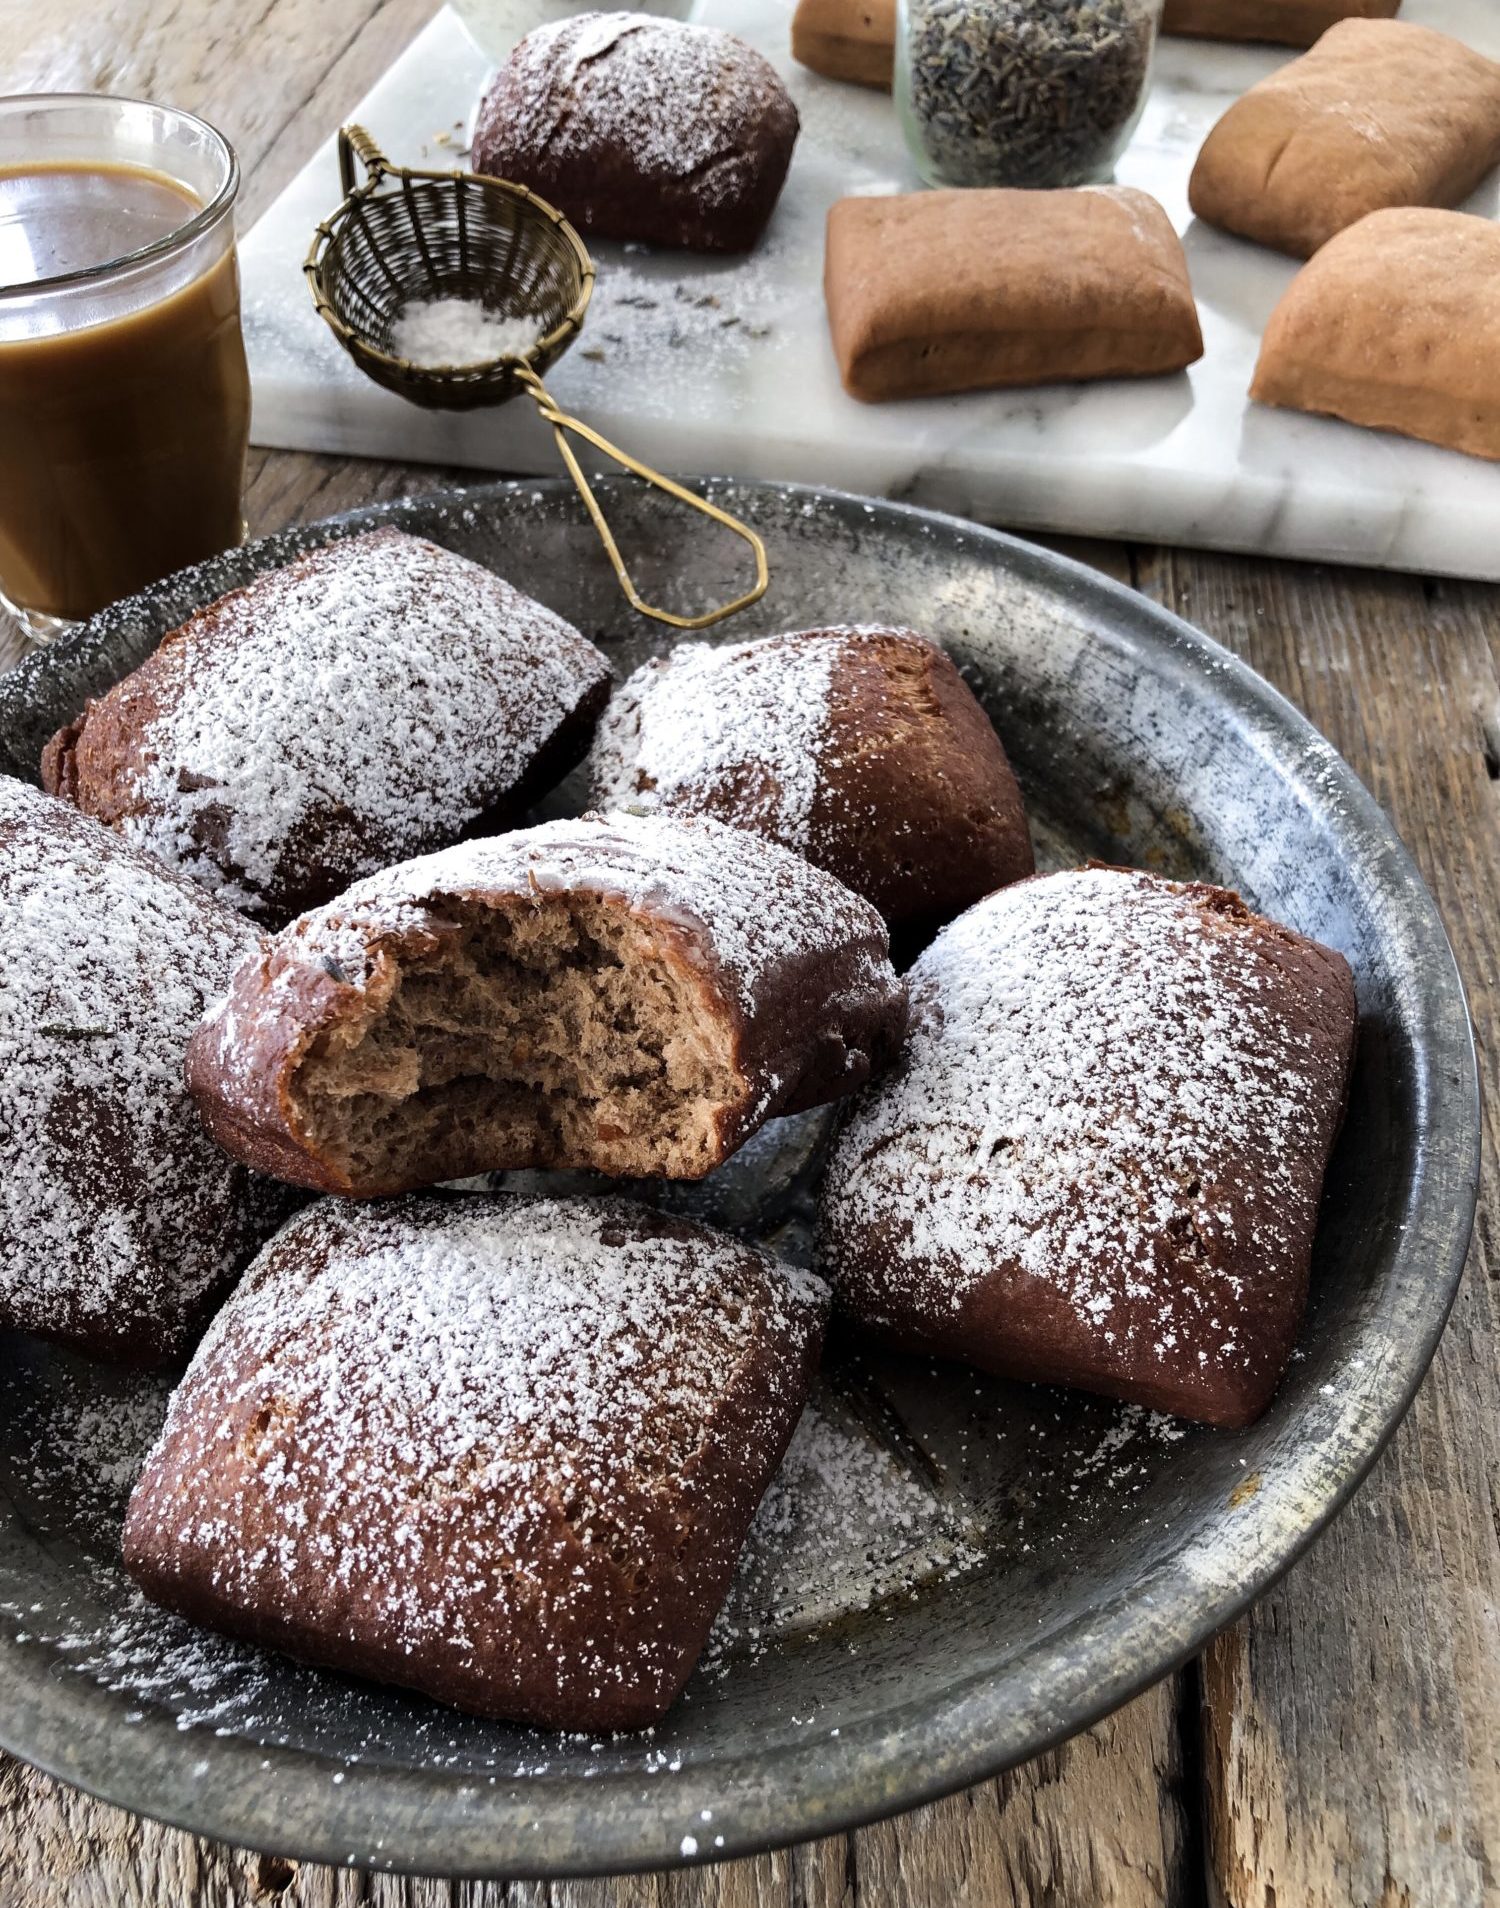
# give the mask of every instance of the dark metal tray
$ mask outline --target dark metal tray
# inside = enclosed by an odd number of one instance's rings
[[[542,1738],[194,1633],[135,1599],[115,1562],[119,1513],[166,1390],[16,1339],[0,1344],[0,1741],[13,1752],[120,1804],[214,1836],[296,1855],[453,1874],[542,1875],[655,1866],[763,1849],[909,1806],[1026,1758],[1110,1709],[1195,1651],[1291,1561],[1351,1493],[1404,1411],[1429,1361],[1456,1288],[1472,1223],[1478,1166],[1477,1082],[1463,993],[1435,906],[1384,816],[1342,761],[1282,698],[1201,634],[1119,585],[1004,535],[897,506],[786,486],[735,484],[715,492],[764,533],[772,559],[771,595],[716,639],[842,620],[906,621],[946,643],[991,711],[1025,787],[1044,865],[1096,856],[1234,884],[1257,906],[1345,951],[1357,975],[1363,1030],[1351,1112],[1331,1173],[1301,1349],[1269,1414],[1241,1434],[1203,1432],[1082,1397],[836,1346],[811,1418],[753,1536],[727,1615],[685,1700],[652,1736],[600,1741]],[[306,545],[375,521],[403,524],[490,564],[601,639],[625,669],[668,639],[626,612],[571,488],[562,483],[501,484],[364,511],[232,552],[115,609],[0,682],[0,768],[32,776],[42,741],[195,606]],[[817,1121],[780,1124],[698,1191],[669,1196],[800,1252]],[[620,482],[604,498],[647,598],[712,601],[732,593],[742,545],[713,541]]]

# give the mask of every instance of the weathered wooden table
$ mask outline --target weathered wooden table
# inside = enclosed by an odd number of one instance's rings
[[[1372,1479],[1309,1556],[1202,1660],[1050,1756],[929,1809],[814,1846],[675,1876],[550,1885],[455,1884],[338,1872],[211,1845],[104,1807],[0,1756],[0,1908],[238,1908],[242,1904],[497,1908],[503,1903],[609,1908],[648,1903],[903,1908],[1114,1908],[1207,1903],[1242,1908],[1458,1908],[1500,1898],[1500,1372],[1496,1372],[1500,1202],[1492,1145],[1500,1082],[1491,1036],[1500,990],[1500,590],[1409,578],[1114,545],[1087,545],[1079,553],[1203,627],[1279,685],[1332,740],[1388,809],[1438,898],[1471,996],[1484,1078],[1488,1140],[1480,1213],[1467,1280],[1430,1377]],[[233,138],[244,166],[243,224],[252,221],[435,8],[429,0],[0,0],[0,90],[90,89],[161,98],[202,112]],[[444,473],[298,455],[252,453],[247,507],[252,533],[440,483]]]

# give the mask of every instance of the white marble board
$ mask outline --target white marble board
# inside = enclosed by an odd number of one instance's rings
[[[1205,357],[1185,374],[863,406],[842,393],[827,335],[821,286],[824,214],[837,196],[916,187],[888,97],[824,80],[795,65],[788,52],[790,0],[700,0],[698,15],[757,44],[788,80],[803,126],[788,183],[766,239],[750,259],[729,261],[598,244],[599,282],[581,339],[548,375],[555,398],[644,459],[678,472],[802,480],[918,501],[1005,526],[1115,536],[1500,580],[1500,466],[1388,435],[1250,405],[1245,396],[1263,323],[1295,270],[1292,261],[1194,221],[1186,203],[1187,178],[1201,138],[1233,97],[1289,54],[1163,38],[1147,110],[1117,176],[1158,196],[1183,235],[1203,323]],[[254,440],[258,445],[458,464],[527,475],[558,470],[556,451],[527,403],[462,414],[425,412],[375,387],[353,368],[313,310],[300,269],[315,225],[341,197],[332,137],[242,242],[246,332],[254,391]],[[488,67],[454,13],[444,8],[353,113],[397,162],[461,164],[464,130]],[[1500,6],[1493,0],[1407,0],[1402,17],[1435,25],[1500,58]],[[1496,216],[1496,181],[1489,181],[1468,208]]]

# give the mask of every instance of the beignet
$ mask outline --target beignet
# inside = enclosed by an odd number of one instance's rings
[[[756,245],[776,206],[798,133],[797,110],[774,68],[744,41],[715,28],[639,14],[586,13],[535,28],[510,53],[479,108],[470,160],[475,171],[525,185],[565,214],[580,231],[599,237],[710,252],[746,253]]]
[[[135,1363],[163,1363],[184,1353],[223,1293],[291,1207],[287,1189],[257,1178],[219,1152],[201,1128],[182,1077],[189,1034],[238,961],[255,950],[260,937],[244,919],[66,805],[21,782],[0,777],[0,1324],[77,1346],[92,1355]]]
[[[911,970],[912,1032],[899,1066],[855,1102],[831,1158],[821,1214],[821,1266],[852,1319],[905,1348],[942,1354],[1013,1378],[1071,1385],[1218,1425],[1245,1425],[1265,1408],[1291,1352],[1304,1307],[1323,1176],[1344,1112],[1358,1024],[1352,977],[1341,955],[1257,915],[1226,890],[1098,866],[1034,879],[998,891],[949,925]]]
[[[879,914],[832,878],[774,843],[712,821],[617,815],[555,823],[459,847],[387,870],[292,924],[242,965],[189,1046],[188,1082],[211,1133],[234,1156],[296,1184],[361,1196],[391,1193],[502,1168],[590,1168],[613,1175],[701,1178],[771,1117],[820,1105],[860,1086],[895,1056],[907,1007]]]
[[[783,843],[873,902],[890,925],[924,934],[988,891],[1033,872],[1033,858],[1019,789],[990,720],[944,651],[909,630],[870,626],[801,631],[738,644],[685,643],[641,667],[617,690],[600,725],[590,763],[594,804],[676,814],[706,814]]]
[[[702,1648],[758,1501],[778,1465],[807,1397],[821,1342],[826,1293],[818,1281],[739,1241],[626,1202],[528,1200],[439,1195],[366,1207],[322,1201],[288,1226],[263,1254],[212,1327],[176,1394],[131,1500],[124,1532],[125,1565],[151,1598],[190,1619],[315,1663],[407,1686],[470,1711],[563,1730],[615,1730],[652,1724],[676,1698]]]
[[[43,784],[252,916],[273,926],[335,894],[359,875],[512,820],[586,753],[594,719],[607,697],[610,671],[602,654],[566,622],[483,567],[422,538],[382,529],[326,544],[196,612],[139,667],[52,739],[42,761]]]

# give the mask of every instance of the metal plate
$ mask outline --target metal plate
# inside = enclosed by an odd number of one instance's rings
[[[1099,1401],[835,1345],[816,1406],[753,1534],[728,1610],[686,1698],[653,1735],[589,1742],[509,1729],[195,1633],[134,1599],[115,1564],[119,1509],[165,1398],[163,1383],[124,1376],[13,1339],[0,1348],[0,1736],[14,1753],[123,1805],[220,1838],[296,1855],[453,1874],[543,1875],[668,1865],[801,1839],[920,1802],[1025,1758],[1110,1709],[1195,1651],[1292,1560],[1349,1495],[1402,1415],[1434,1349],[1458,1281],[1473,1217],[1478,1157],[1477,1078],[1461,986],[1432,901],[1381,812],[1340,759],[1278,694],[1201,635],[1126,589],[1003,535],[897,506],[779,486],[731,485],[714,493],[762,530],[772,555],[772,593],[729,634],[859,619],[912,623],[946,643],[989,708],[1022,779],[1044,864],[1096,856],[1234,884],[1259,908],[1344,950],[1357,976],[1363,1031],[1350,1115],[1330,1174],[1306,1326],[1292,1369],[1266,1418],[1241,1434],[1200,1432]],[[601,639],[624,669],[668,639],[629,617],[570,489],[526,482],[382,507],[235,551],[115,609],[0,683],[0,765],[30,775],[44,737],[198,604],[312,542],[377,521],[401,523],[490,564]],[[618,483],[603,493],[646,596],[694,607],[732,594],[741,547]],[[776,1127],[699,1192],[674,1196],[800,1252],[819,1135],[817,1121]]]

